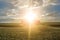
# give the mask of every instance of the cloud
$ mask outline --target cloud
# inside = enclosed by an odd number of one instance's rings
[[[1,16],[1,18],[4,18],[2,16],[7,16],[7,18],[6,19],[7,21],[10,21],[10,20],[7,20],[8,19],[13,16],[12,15],[14,16],[15,15],[15,17],[18,16],[20,12],[22,11],[22,9],[28,7],[28,5],[30,5],[28,0],[0,0],[0,16]],[[33,0],[32,2],[34,3],[32,3],[33,6],[38,7],[39,6],[40,7],[41,6],[43,8],[44,15],[47,14],[52,16],[56,14],[57,17],[60,17],[60,0]],[[49,17],[49,16],[46,16],[44,18]],[[3,19],[1,20],[4,21]],[[8,13],[8,16],[7,13]],[[14,11],[15,10],[15,11]],[[10,16],[9,16],[10,15]],[[9,17],[9,18],[8,17]],[[49,20],[50,20],[50,19]]]
[[[10,10],[15,8],[13,4],[9,2],[7,1],[9,0],[0,0],[0,22],[3,22],[5,20],[6,21],[7,20],[8,22],[8,16],[6,15],[9,9]]]
[[[43,11],[46,12],[44,13],[49,15],[45,15],[45,19],[46,17],[47,19],[44,20],[51,21],[55,21],[53,22],[58,21],[60,20],[59,16],[60,18],[60,0],[47,0],[49,1],[45,0],[44,0],[43,7]],[[51,16],[51,19],[48,18],[50,18]]]
[[[43,6],[54,5],[60,5],[60,0],[43,0]]]

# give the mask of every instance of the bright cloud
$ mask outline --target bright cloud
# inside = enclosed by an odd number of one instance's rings
[[[7,18],[5,19],[9,19],[10,17],[10,19],[15,18],[21,17],[20,16],[23,15],[23,13],[21,13],[24,8],[29,7],[29,4],[30,0],[0,0],[0,16],[3,17],[1,16],[6,16]],[[32,0],[32,6],[36,7],[37,9],[37,7],[40,8],[41,7],[43,11],[43,14],[44,18],[52,16],[54,16],[54,14],[56,14],[55,17],[56,15],[59,19],[60,15],[60,0]],[[19,17],[19,15],[20,13],[20,15]],[[3,19],[2,18],[2,20],[3,20]],[[50,20],[50,19],[49,18],[49,20]],[[18,17],[17,17],[17,16],[18,16]]]

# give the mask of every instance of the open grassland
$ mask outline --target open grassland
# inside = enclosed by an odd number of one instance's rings
[[[21,26],[20,23],[0,23],[0,27],[16,27]]]
[[[54,27],[60,27],[60,22],[43,22],[40,24],[49,26]]]
[[[21,28],[22,24],[20,23],[0,23],[0,27],[19,27],[20,26]],[[60,27],[60,22],[42,22],[36,25],[44,25],[49,26]],[[28,24],[27,23],[27,25],[28,25]]]
[[[0,40],[60,40],[60,27],[59,29],[60,25],[58,28],[58,26],[54,27],[49,25],[49,26],[45,24],[41,24],[35,27],[37,28],[33,29],[35,28],[31,29],[31,33],[32,34],[28,35],[29,30],[28,32],[29,29],[25,29],[24,27],[18,25],[20,24],[16,23],[18,24],[14,23],[5,23],[7,24],[3,23],[1,24],[0,22]],[[30,39],[29,37],[30,35]],[[42,26],[41,27],[41,25],[42,25]],[[17,28],[17,26],[18,26],[18,27]]]

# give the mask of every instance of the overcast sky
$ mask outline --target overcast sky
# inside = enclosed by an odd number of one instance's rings
[[[18,12],[22,10],[21,8],[23,8],[24,7],[24,5],[27,5],[28,2],[28,0],[0,0],[0,24],[1,22],[12,22],[12,21],[15,21],[13,20],[11,14],[14,13],[16,14],[15,17],[17,17]],[[33,0],[34,3],[33,4],[36,4],[35,6],[42,6],[43,7],[43,12],[45,13],[43,15],[44,15],[44,20],[47,20],[47,21],[59,21],[60,20],[60,0]],[[49,19],[50,16],[50,19]],[[49,14],[47,15],[47,14]],[[14,11],[14,12],[13,11]],[[10,14],[10,15],[9,15]],[[55,17],[55,18],[54,17]],[[53,20],[54,19],[54,20]]]

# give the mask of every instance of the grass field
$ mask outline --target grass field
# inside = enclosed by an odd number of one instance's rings
[[[18,24],[19,23],[15,24],[17,23],[0,23],[0,40],[60,40],[60,27],[59,29],[60,25],[58,28],[58,25],[55,27],[49,25],[51,24],[46,23],[48,24],[44,23],[46,24],[41,24],[38,26],[35,27],[37,28],[33,30],[32,28],[31,30],[30,39],[28,33],[28,29],[26,29]],[[56,23],[58,24],[60,23]],[[52,24],[53,24],[53,23],[52,22]],[[55,23],[55,25],[56,25],[56,24]],[[41,27],[41,25],[42,25],[42,26]],[[37,29],[39,30],[36,30]]]

